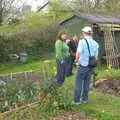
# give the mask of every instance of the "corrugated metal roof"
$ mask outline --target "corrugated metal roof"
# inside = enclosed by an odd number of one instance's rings
[[[76,13],[72,16],[62,21],[60,24],[61,25],[65,24],[67,22],[72,19],[76,17],[80,19],[84,20],[90,23],[96,23],[101,24],[99,23],[104,24],[120,24],[120,18],[115,17],[111,16],[102,15],[98,14],[92,14],[86,13],[78,12]]]

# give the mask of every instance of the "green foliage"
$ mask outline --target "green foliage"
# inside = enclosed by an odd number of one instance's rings
[[[48,26],[52,24],[55,24],[55,26],[57,22],[57,24],[63,19],[64,19],[65,16],[69,16],[70,14],[71,13],[58,4],[56,3],[51,3],[50,7],[48,12],[31,12],[26,15],[24,20],[22,20],[17,24],[10,24],[10,25],[5,23],[1,26],[0,27],[0,32],[3,33],[9,33],[18,31],[22,31],[27,30],[25,31],[29,30],[28,31],[31,29],[33,29],[37,27],[42,28],[46,26]]]
[[[58,20],[60,20],[58,21],[65,19],[65,17],[70,16],[72,13],[69,9],[68,7],[64,6],[63,2],[64,4],[64,1],[62,0],[49,0],[50,7],[49,8],[49,14],[54,17],[53,18],[55,21]]]
[[[8,60],[8,55],[11,54],[18,54],[19,56],[19,53],[25,50],[30,55],[36,55],[36,56],[40,54],[47,48],[49,48],[53,46],[54,44],[54,42],[56,38],[58,30],[58,26],[57,28],[56,26],[52,24],[52,25],[41,26],[40,28],[38,27],[35,28],[31,30],[23,32],[15,33],[16,34],[11,34],[8,36],[1,36],[0,39],[1,50],[0,51],[0,61],[4,61]]]
[[[12,108],[23,106],[23,105],[32,103],[38,101],[38,98],[41,98],[40,93],[43,93],[45,97],[46,96],[49,94],[53,96],[55,95],[52,93],[56,93],[56,91],[55,78],[49,70],[48,65],[44,64],[43,65],[42,70],[43,71],[39,72],[40,80],[35,81],[34,78],[31,80],[21,80],[22,78],[15,80],[12,81],[0,86],[0,111],[3,112],[10,110]]]
[[[64,17],[69,15],[71,14],[68,10],[67,8],[63,7],[62,2],[60,1],[50,1],[50,6],[47,12],[31,12],[26,15],[24,20],[19,21],[17,24],[12,24],[17,22],[15,21],[13,21],[13,23],[8,24],[4,23],[1,27],[0,25],[0,33],[2,33],[0,37],[0,45],[4,47],[1,48],[0,55],[0,61],[7,61],[8,59],[8,55],[11,54],[18,54],[23,51],[27,51],[29,55],[34,55],[38,56],[40,54],[47,48],[49,48],[53,46],[59,29],[58,24]]]
[[[36,100],[36,98],[37,94],[40,89],[41,88],[38,88],[36,84],[32,81],[24,80],[16,80],[18,81],[14,81],[5,85],[1,85],[0,88],[0,111],[2,112],[12,109],[10,108],[14,108],[16,106],[20,106],[26,104],[24,103],[29,103]]]
[[[116,78],[120,77],[120,69],[109,69],[103,68],[98,70],[98,74],[97,79],[104,78]]]
[[[8,45],[9,41],[8,40],[1,36],[0,37],[0,47],[1,45],[0,50],[0,58],[3,58],[1,59],[6,60],[8,58],[7,54],[8,56],[9,48],[9,43]],[[1,61],[1,60],[0,59],[0,61]]]
[[[8,59],[8,55],[11,54],[18,54],[19,56],[19,53],[25,50],[30,56],[32,55],[37,56],[41,54],[46,48],[49,48],[53,46],[58,32],[59,28],[56,23],[59,19],[58,17],[56,21],[55,22],[53,17],[50,13],[49,15],[50,12],[46,13],[40,13],[32,12],[27,15],[26,14],[26,19],[22,21],[17,24],[13,24],[7,25],[6,24],[0,27],[0,32],[5,34],[1,34],[0,39],[0,45],[2,46],[0,52],[0,61],[7,61]]]

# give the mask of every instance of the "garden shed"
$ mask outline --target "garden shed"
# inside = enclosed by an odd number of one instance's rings
[[[68,31],[72,31],[71,33],[79,35],[80,31],[81,32],[82,27],[88,25],[92,27],[93,29],[93,36],[95,40],[99,43],[100,47],[100,59],[105,59],[107,63],[108,67],[110,65],[114,67],[116,67],[120,66],[120,62],[119,60],[120,56],[119,52],[120,54],[120,18],[115,17],[111,16],[104,15],[98,14],[92,14],[88,13],[76,12],[75,14],[68,18],[67,18],[59,23],[62,28],[66,28]]]

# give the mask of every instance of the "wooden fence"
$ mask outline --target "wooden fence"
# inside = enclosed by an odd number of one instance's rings
[[[6,83],[9,83],[11,81],[23,79],[21,80],[36,80],[34,81],[39,80],[40,80],[43,75],[41,72],[41,70],[28,70],[30,71],[18,72],[14,73],[12,72],[8,74],[6,74],[0,75],[0,80]]]

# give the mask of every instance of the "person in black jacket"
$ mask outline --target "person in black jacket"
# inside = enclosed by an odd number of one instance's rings
[[[73,74],[72,69],[73,71],[73,65],[76,57],[76,53],[79,40],[77,36],[75,35],[72,39],[67,42],[67,43],[69,47],[70,55],[70,59],[69,63],[68,72],[67,76],[69,76]]]

